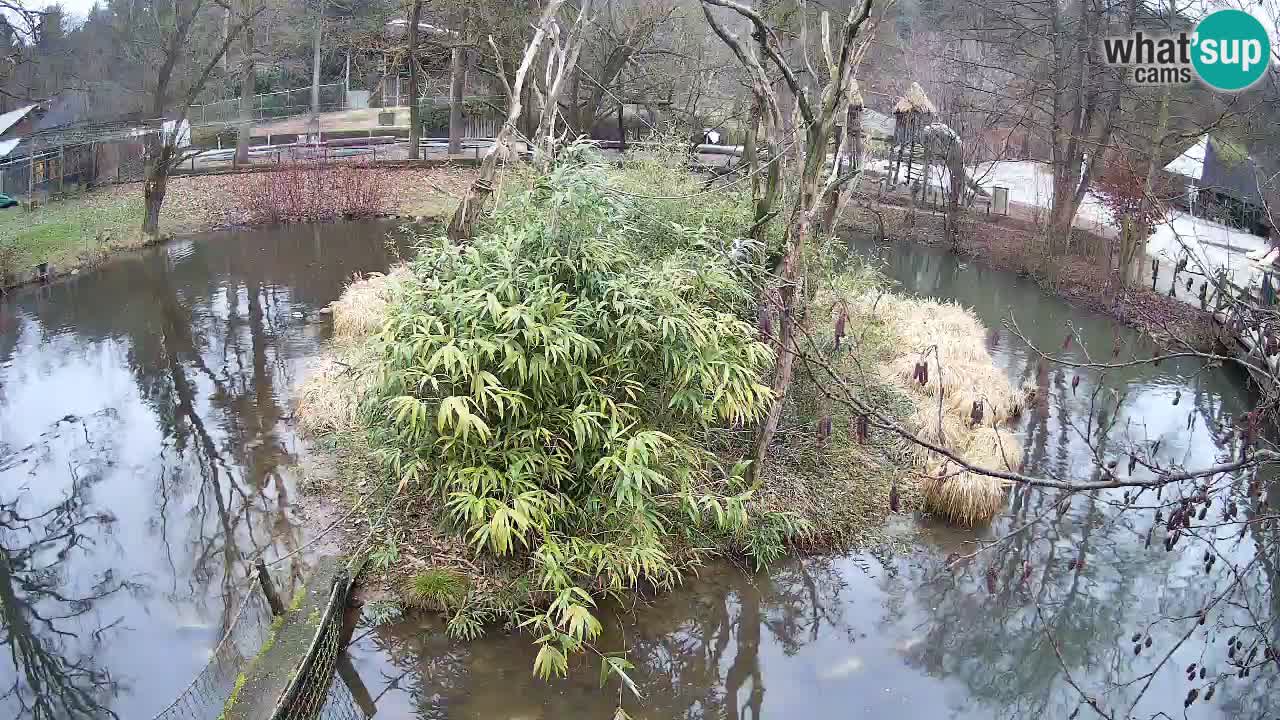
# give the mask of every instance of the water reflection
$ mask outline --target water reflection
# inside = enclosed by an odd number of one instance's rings
[[[49,444],[59,444],[68,448],[70,482],[62,499],[41,503],[26,486],[6,487],[0,505],[0,636],[9,650],[0,665],[6,683],[0,699],[16,711],[16,717],[83,719],[110,715],[107,704],[119,687],[118,681],[94,656],[113,635],[122,618],[105,617],[97,611],[100,601],[137,588],[111,570],[87,576],[71,575],[66,569],[78,559],[110,547],[110,532],[115,519],[109,512],[92,509],[92,496],[112,455],[109,444],[118,419],[107,410],[89,418],[66,417],[43,435],[40,443],[20,451],[0,454],[0,471],[38,467]]]
[[[1173,553],[1163,550],[1163,530],[1152,531],[1155,510],[1180,498],[1126,497],[1120,490],[1079,495],[1036,491],[1012,493],[1008,510],[993,527],[971,534],[923,522],[918,550],[901,557],[834,556],[794,560],[759,576],[725,565],[710,567],[682,588],[645,606],[611,611],[600,649],[627,649],[644,701],[625,700],[633,718],[927,717],[1037,719],[1099,716],[1084,698],[1114,718],[1181,717],[1187,692],[1216,680],[1214,699],[1193,704],[1184,716],[1196,718],[1271,718],[1280,707],[1275,667],[1237,679],[1227,639],[1249,638],[1242,655],[1264,638],[1278,644],[1280,542],[1275,523],[1221,524],[1206,522]],[[1234,454],[1233,419],[1251,406],[1242,377],[1185,360],[1103,374],[1051,366],[1003,329],[988,338],[994,358],[1015,382],[1039,389],[1020,426],[1029,472],[1067,477],[1098,459],[1126,464],[1130,452],[1154,453],[1167,465],[1205,466]],[[599,689],[596,663],[581,657],[567,679],[548,684],[533,678],[531,639],[498,631],[469,646],[448,641],[439,622],[359,630],[353,653],[357,667],[386,717],[453,718],[609,718],[618,699],[614,688]],[[1150,351],[1134,333],[1042,294],[1033,284],[919,247],[865,244],[855,249],[880,258],[886,273],[911,291],[957,300],[974,308],[991,328],[1012,314],[1031,341],[1058,350],[1071,322],[1077,340],[1067,352],[1078,359],[1087,351],[1124,358]],[[1260,483],[1244,475],[1222,479],[1215,515],[1233,500],[1245,519],[1275,515],[1277,493],[1256,493]],[[1007,537],[998,548],[950,566],[946,560],[975,553],[975,541]],[[1224,559],[1205,571],[1202,554],[1209,548]]]
[[[174,697],[201,668],[238,602],[249,562],[258,554],[280,558],[306,543],[297,494],[299,443],[288,422],[290,393],[327,331],[318,309],[335,298],[350,273],[385,269],[389,261],[382,224],[353,224],[217,234],[152,249],[64,283],[28,290],[0,304],[0,503],[19,497],[21,511],[0,504],[1,542],[17,605],[0,582],[9,664],[0,664],[0,683],[14,688],[0,698],[0,715],[20,718],[149,717]],[[310,558],[303,552],[276,566],[286,586],[304,575]],[[19,531],[7,526],[32,518],[37,525]],[[41,532],[53,538],[22,545]]]

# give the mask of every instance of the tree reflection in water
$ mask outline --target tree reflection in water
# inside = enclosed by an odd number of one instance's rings
[[[628,656],[636,665],[634,676],[644,697],[640,716],[671,718],[726,718],[752,720],[763,718],[768,678],[761,661],[762,651],[794,655],[820,637],[838,635],[851,642],[854,632],[846,617],[845,578],[850,565],[828,558],[806,558],[781,565],[768,574],[749,574],[737,568],[711,568],[681,589],[631,613],[617,611],[597,644],[602,649],[626,648]],[[429,618],[416,623],[361,630],[354,645],[357,665],[383,713],[407,712],[418,718],[561,717],[611,717],[618,696],[609,689],[600,689],[590,658],[578,658],[567,680],[545,685],[529,673],[534,655],[528,637],[496,630],[476,643],[459,644],[446,640],[440,622]],[[623,702],[632,710],[638,704],[628,697]]]
[[[2,444],[27,445],[48,424],[69,411],[86,417],[104,407],[116,412],[110,432],[89,434],[103,458],[108,438],[113,456],[93,479],[97,507],[111,510],[116,522],[83,525],[82,536],[96,538],[100,549],[89,556],[83,537],[58,567],[70,579],[58,592],[63,599],[91,598],[113,586],[91,587],[109,562],[133,584],[134,598],[100,598],[94,610],[56,621],[64,658],[85,658],[108,685],[98,704],[127,719],[148,718],[182,691],[204,665],[243,593],[253,557],[288,558],[273,566],[280,592],[288,596],[308,571],[316,545],[306,546],[305,513],[325,511],[317,504],[299,505],[297,481],[304,476],[288,407],[296,377],[323,342],[327,326],[317,311],[336,297],[352,273],[387,269],[386,223],[356,223],[215,233],[203,239],[181,240],[124,257],[92,272],[13,294],[0,304],[0,454],[13,460]],[[0,502],[24,482],[30,489],[19,508],[25,518],[41,514],[71,492],[68,447],[63,442],[35,461],[0,472]],[[0,660],[0,687],[26,683],[18,661]],[[122,618],[104,643],[93,638],[99,614]],[[0,699],[0,719],[18,715],[16,700]],[[77,717],[55,708],[55,717]]]
[[[17,720],[75,720],[116,716],[107,706],[119,688],[109,672],[95,664],[94,656],[121,620],[104,620],[95,611],[97,601],[137,587],[109,569],[90,578],[74,577],[67,572],[68,563],[92,553],[115,521],[109,512],[91,509],[91,493],[112,453],[107,445],[114,414],[106,412],[87,418],[66,417],[42,437],[40,442],[16,452],[0,447],[0,478],[19,479],[27,466],[38,466],[49,442],[83,439],[66,471],[70,476],[65,496],[58,502],[38,506],[16,482],[6,482],[6,495],[0,502],[0,643],[4,648],[1,677],[13,677],[0,695],[0,708],[9,710]]]

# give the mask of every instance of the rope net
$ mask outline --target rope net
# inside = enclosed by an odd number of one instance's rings
[[[152,720],[217,720],[233,690],[238,676],[249,660],[255,656],[270,633],[273,616],[265,596],[253,575],[254,581],[250,585],[236,613],[229,622],[227,631],[212,652],[206,665],[181,694],[164,709],[154,716]]]
[[[151,720],[219,720],[236,687],[237,679],[257,655],[272,632],[274,617],[255,571],[251,576],[248,589],[220,642],[212,651],[205,666],[177,698]],[[292,703],[279,709],[274,718],[284,720],[366,720],[367,716],[344,681],[332,682],[342,651],[343,612],[330,612],[323,625],[315,628],[317,638],[313,655],[299,668],[290,668],[291,672],[302,672]],[[294,622],[307,622],[302,618],[293,618]],[[345,592],[341,599],[345,605]]]
[[[333,612],[323,627],[317,628],[319,639],[309,666],[305,666],[305,675],[301,678],[295,699],[278,717],[282,720],[336,720],[349,717],[363,719],[352,700],[347,707],[341,707],[340,699],[335,698],[331,688],[345,688],[345,683],[333,681],[339,655],[342,651],[341,642],[343,616],[341,612]],[[358,714],[352,715],[342,713],[348,709]]]

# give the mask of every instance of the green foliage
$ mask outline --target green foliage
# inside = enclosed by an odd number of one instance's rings
[[[238,674],[234,684],[233,689],[221,712],[218,717],[218,720],[225,720],[226,716],[233,710],[238,701],[241,692],[247,680],[244,672]]]
[[[808,533],[810,525],[801,518],[785,513],[771,513],[759,517],[758,522],[752,525],[746,534],[744,549],[746,553],[753,561],[757,572],[780,558],[785,552],[788,543]]]
[[[18,260],[20,253],[19,247],[15,238],[0,238],[0,283],[4,282],[6,277],[15,272],[18,268]]]
[[[618,596],[643,584],[666,589],[681,579],[681,554],[712,532],[743,538],[749,526],[747,507],[755,489],[743,483],[743,466],[725,470],[700,440],[709,427],[755,422],[768,408],[771,393],[761,380],[773,353],[738,314],[752,300],[740,266],[729,258],[733,237],[715,226],[655,220],[652,201],[616,192],[619,177],[595,159],[578,155],[501,202],[491,222],[464,247],[439,239],[423,242],[413,268],[415,279],[400,290],[378,342],[378,384],[366,408],[373,447],[394,481],[439,498],[447,521],[478,551],[531,563],[547,610],[521,620],[542,645],[534,669],[544,677],[565,674],[569,655],[598,635],[601,626],[593,614],[598,596]],[[450,632],[463,637],[474,634],[474,614],[458,614]]]
[[[397,542],[394,536],[388,536],[380,546],[372,551],[369,556],[370,563],[376,570],[385,570],[396,564],[400,558],[399,547]]]
[[[0,234],[4,247],[0,249],[0,263],[8,265],[10,272],[44,262],[63,268],[95,263],[112,250],[137,245],[136,227],[142,214],[141,196],[125,197],[103,190],[52,202],[33,211],[14,209],[0,210]]]
[[[472,607],[463,607],[458,610],[447,624],[446,631],[451,638],[464,641],[471,641],[483,636],[485,626],[497,620],[497,615],[491,611]]]
[[[459,607],[465,599],[468,588],[467,578],[452,569],[431,569],[413,575],[407,582],[403,592],[406,601],[410,606],[425,610],[444,611]]]
[[[392,624],[399,621],[403,616],[402,608],[396,602],[385,600],[377,600],[364,605],[364,616],[371,625],[375,627]]]

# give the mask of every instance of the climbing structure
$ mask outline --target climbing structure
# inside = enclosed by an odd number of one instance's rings
[[[919,84],[913,81],[906,92],[898,101],[894,109],[895,124],[891,176],[895,182],[904,182],[910,185],[918,184],[924,177],[927,165],[923,162],[924,150],[922,134],[925,128],[932,124],[937,110]],[[900,169],[905,156],[906,162],[906,177],[900,176]]]

